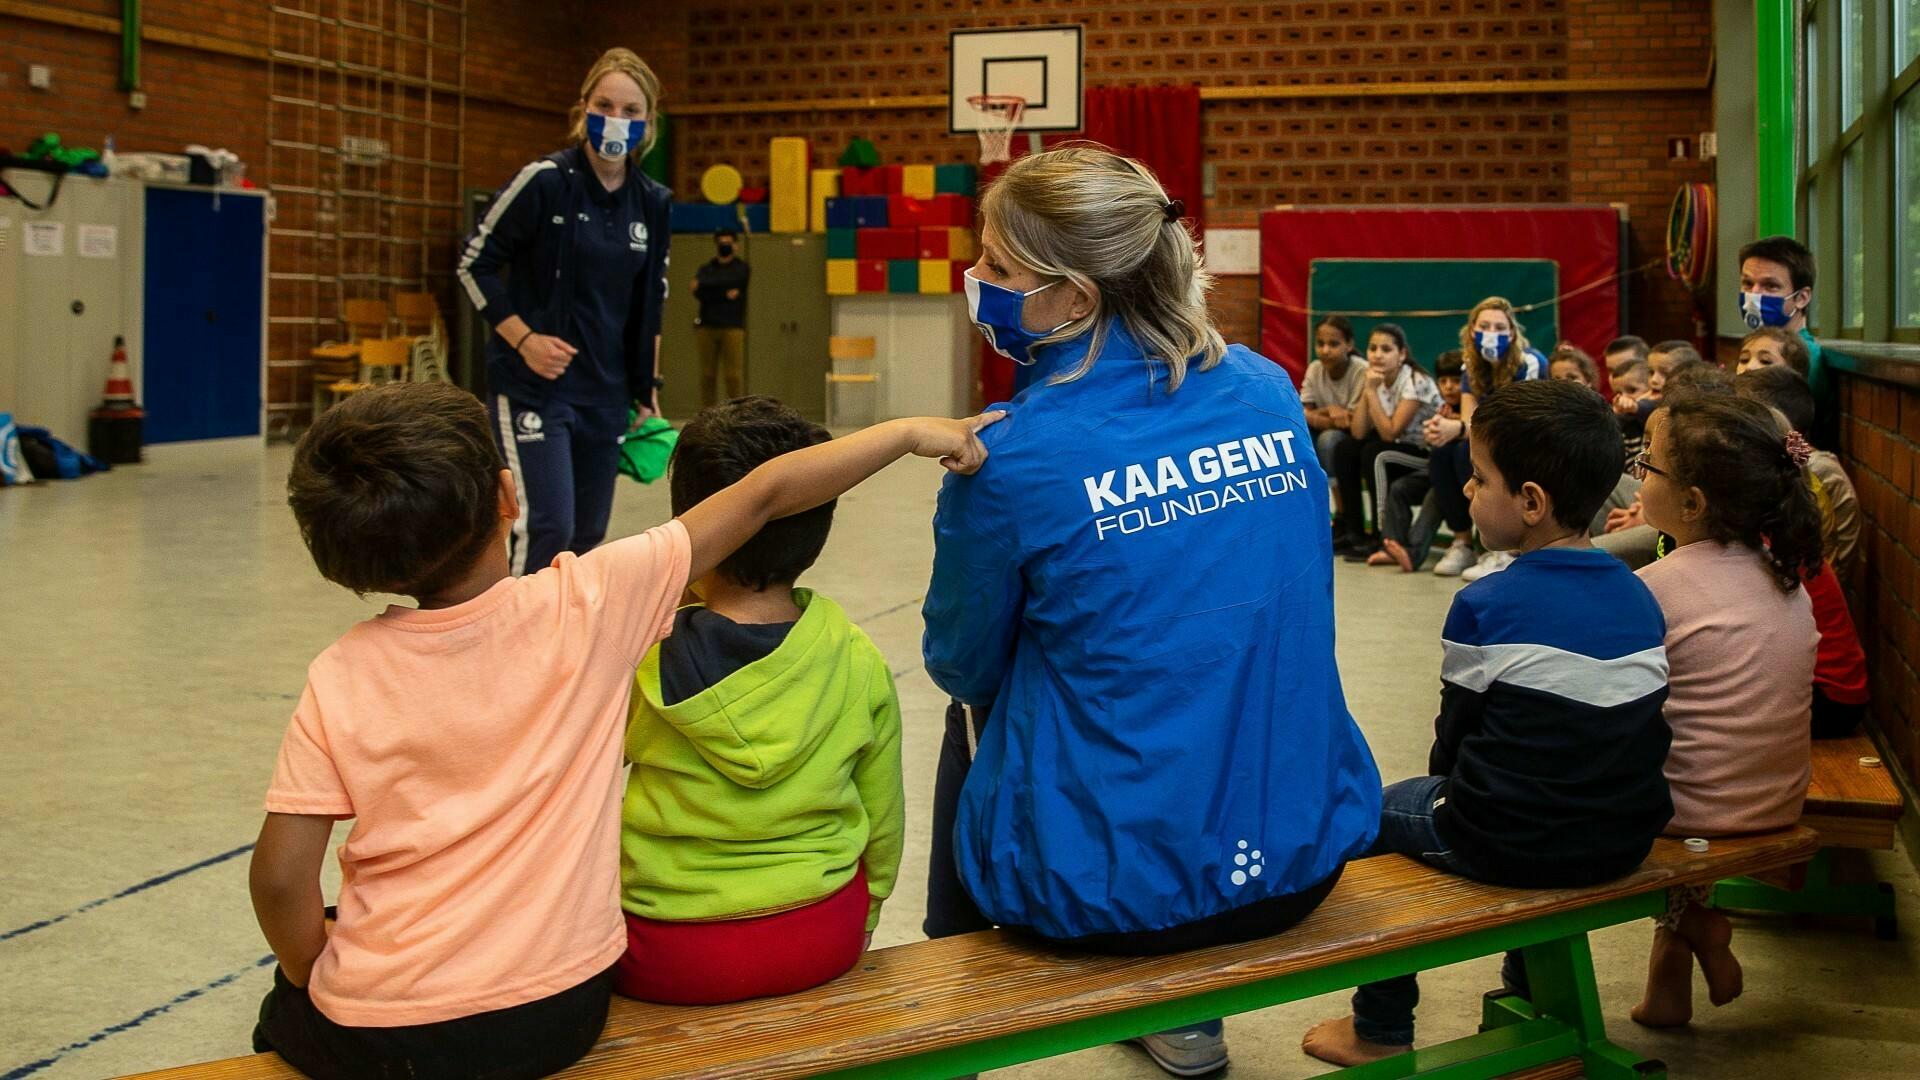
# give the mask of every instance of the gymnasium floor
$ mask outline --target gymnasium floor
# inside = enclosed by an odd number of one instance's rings
[[[149,463],[85,481],[0,492],[0,658],[0,867],[0,1079],[98,1077],[242,1052],[270,969],[247,903],[245,850],[259,828],[259,802],[307,661],[351,623],[381,608],[321,581],[311,569],[283,500],[290,448],[225,445],[154,449]],[[1883,944],[1859,927],[1743,919],[1735,945],[1747,968],[1747,995],[1725,1010],[1702,1009],[1692,1030],[1656,1035],[1625,1019],[1642,983],[1649,927],[1632,925],[1596,935],[1596,962],[1614,1039],[1671,1064],[1675,1077],[1920,1076],[1920,903],[1915,876],[1902,854],[1874,853],[1873,871],[1896,883],[1907,939]],[[913,461],[895,466],[844,500],[824,561],[804,582],[838,599],[894,662],[904,709],[909,832],[900,888],[885,911],[877,944],[917,939],[927,852],[926,828],[942,700],[918,666],[919,602],[928,572],[935,464]],[[1349,699],[1389,780],[1423,772],[1437,696],[1438,630],[1455,585],[1427,575],[1408,577],[1341,564],[1337,572],[1341,663]],[[1235,1077],[1301,1077],[1325,1070],[1297,1050],[1303,1028],[1346,1007],[1341,994],[1230,1020]],[[1424,981],[1422,1043],[1470,1032],[1479,994],[1497,983],[1495,959],[1438,971]],[[1108,1046],[995,1074],[1022,1077],[1160,1077],[1138,1051]],[[622,483],[612,531],[634,532],[665,518],[666,491]]]

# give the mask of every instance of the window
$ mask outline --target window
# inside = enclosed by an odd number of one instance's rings
[[[1861,145],[1857,141],[1845,154],[1842,171],[1841,244],[1843,261],[1842,288],[1842,325],[1848,329],[1863,327],[1865,323],[1864,279],[1865,255],[1863,223],[1863,182],[1861,166]]]
[[[1806,133],[1805,154],[1797,191],[1799,233],[1816,255],[1819,285],[1810,315],[1822,336],[1920,343],[1920,0],[1805,0],[1801,24],[1800,95]]]
[[[1908,90],[1899,111],[1899,127],[1897,140],[1895,209],[1898,220],[1896,247],[1898,263],[1896,270],[1899,292],[1896,323],[1904,327],[1920,327],[1920,91]]]
[[[1866,0],[1841,0],[1840,20],[1841,24],[1840,33],[1841,101],[1839,126],[1843,131],[1859,119],[1863,111],[1862,93],[1864,20]]]

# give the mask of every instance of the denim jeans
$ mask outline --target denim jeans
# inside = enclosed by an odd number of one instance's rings
[[[953,834],[959,799],[972,762],[973,752],[991,711],[991,706],[965,706],[956,701],[949,704],[936,777],[932,821],[933,832],[929,867],[927,913],[922,927],[929,939],[991,929],[994,925],[978,908],[960,880],[953,848]],[[1223,1021],[1213,1020],[1164,1032],[1173,1036],[1196,1032],[1218,1037],[1223,1031]],[[968,712],[972,712],[972,729],[970,733]]]
[[[1363,857],[1398,853],[1446,871],[1470,878],[1477,877],[1447,846],[1435,827],[1434,810],[1444,799],[1445,777],[1427,776],[1402,781],[1383,789],[1381,829],[1375,842]],[[1352,997],[1355,1032],[1364,1040],[1385,1045],[1410,1045],[1414,1038],[1414,1010],[1420,998],[1416,974],[1408,974],[1360,986]],[[1516,950],[1507,952],[1502,969],[1503,984],[1511,991],[1526,996],[1528,989],[1521,954]]]

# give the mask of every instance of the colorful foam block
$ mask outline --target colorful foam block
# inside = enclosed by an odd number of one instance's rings
[[[951,271],[951,263],[943,259],[924,259],[919,261],[919,292],[923,294],[946,294],[954,291],[954,283]]]
[[[977,239],[971,227],[949,226],[948,259],[970,264],[979,258]]]
[[[913,227],[946,224],[943,216],[947,211],[938,207],[933,199],[923,199],[902,194],[888,196],[889,212],[889,224],[895,227]]]
[[[859,293],[858,263],[851,258],[831,258],[825,261],[826,271],[826,291],[830,296],[853,295]]]
[[[851,200],[854,208],[854,226],[858,228],[889,228],[889,200],[887,196],[858,196]]]
[[[856,264],[857,268],[857,291],[861,293],[883,293],[888,291],[889,279],[889,263],[883,260],[858,260]]]
[[[934,220],[923,221],[919,224],[941,224],[959,227],[971,227],[974,222],[974,200],[970,197],[954,194],[938,194],[931,201],[934,207],[933,214]]]
[[[935,179],[936,181],[935,167],[931,165],[904,165],[902,169],[902,194],[922,198],[931,198],[936,192]]]
[[[977,167],[971,164],[944,164],[935,166],[935,193],[957,194],[971,197],[975,194],[977,185]]]
[[[857,207],[854,197],[828,197],[823,204],[827,230],[842,229],[851,230],[857,227]]]
[[[745,205],[744,210],[746,228],[748,232],[768,232],[770,228],[770,209],[767,203]]]
[[[963,279],[966,271],[972,263],[950,262],[951,278],[951,293],[964,293],[965,289]]]
[[[711,233],[724,229],[738,229],[740,225],[735,205],[718,205],[706,203],[674,203],[671,208],[670,227],[673,232],[698,232]]]
[[[881,195],[886,194],[884,174],[879,168],[849,167],[840,169],[839,193],[843,196]]]
[[[891,293],[911,294],[920,292],[920,262],[916,259],[900,259],[888,261],[888,286],[887,291]]]
[[[883,186],[883,193],[889,195],[903,194],[903,165],[883,165],[877,170],[881,175]]]
[[[832,259],[854,259],[858,257],[857,230],[850,228],[829,228],[825,230],[827,249],[827,258]]]
[[[809,231],[824,232],[829,228],[826,218],[825,201],[840,195],[840,169],[815,169],[811,171]]]
[[[949,228],[942,226],[923,226],[918,228],[918,257],[923,260],[948,260],[951,236]]]
[[[793,233],[808,231],[808,188],[810,157],[807,139],[795,137],[777,137],[769,140],[769,188],[770,228],[772,232]]]
[[[857,229],[857,257],[864,259],[912,259],[918,257],[918,230],[906,228]]]

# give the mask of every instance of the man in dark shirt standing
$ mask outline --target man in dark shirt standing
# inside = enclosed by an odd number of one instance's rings
[[[715,233],[716,257],[695,271],[694,295],[699,304],[695,330],[701,366],[703,408],[744,395],[744,331],[750,266],[737,255],[737,235],[730,230]],[[717,383],[724,379],[726,393],[723,399],[717,395]]]

